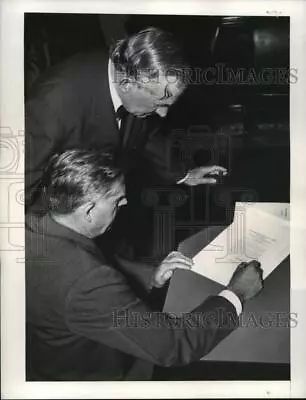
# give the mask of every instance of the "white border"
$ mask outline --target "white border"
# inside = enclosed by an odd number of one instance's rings
[[[274,398],[306,396],[306,386],[304,378],[306,368],[305,323],[306,251],[305,229],[306,215],[306,188],[304,175],[306,170],[305,139],[305,63],[304,59],[306,7],[304,1],[220,1],[160,1],[156,0],[136,1],[119,0],[107,1],[98,0],[50,1],[2,0],[0,6],[1,46],[0,115],[1,127],[10,127],[15,133],[23,129],[23,12],[33,12],[149,14],[216,15],[275,15],[291,17],[291,67],[298,68],[298,83],[291,86],[291,202],[292,206],[291,239],[291,311],[298,313],[298,327],[292,330],[291,350],[292,370],[292,382],[151,382],[128,382],[116,383],[94,382],[30,383],[24,381],[25,350],[24,341],[24,264],[15,262],[16,254],[10,250],[1,253],[2,265],[1,285],[2,295],[1,309],[2,321],[1,327],[2,345],[2,397],[7,399],[66,398],[167,398],[258,397]],[[5,203],[7,187],[4,186],[0,175],[1,205]]]

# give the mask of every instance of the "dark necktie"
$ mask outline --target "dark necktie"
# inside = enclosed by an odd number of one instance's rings
[[[119,130],[122,146],[123,148],[126,147],[127,139],[127,137],[129,133],[127,128],[128,126],[128,121],[130,118],[128,111],[121,105],[118,109],[116,113],[116,117],[119,121],[120,119],[120,126]]]
[[[136,117],[132,114],[127,111],[123,106],[120,106],[117,111],[116,116],[121,122],[119,131],[121,139],[122,148],[128,151],[134,150],[133,151],[142,149],[146,142],[148,133],[146,127],[146,120]]]
[[[124,120],[127,115],[129,114],[127,110],[125,109],[123,105],[122,105],[117,109],[116,116],[120,121]]]
[[[134,115],[130,113],[121,105],[116,112],[116,116],[121,122],[119,130],[121,141],[121,148],[120,152],[124,165],[129,165],[129,169],[133,165],[137,165],[137,160],[143,149],[148,139],[149,130],[145,128],[147,128],[147,120],[135,117]]]

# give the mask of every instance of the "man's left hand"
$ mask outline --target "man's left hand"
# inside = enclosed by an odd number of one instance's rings
[[[181,252],[174,251],[169,254],[162,262],[158,268],[154,275],[153,280],[152,286],[160,288],[172,277],[174,271],[178,268],[188,270],[192,269],[193,262],[191,259],[185,256]]]
[[[217,179],[213,176],[223,176],[227,175],[227,169],[221,166],[202,166],[193,169],[189,171],[186,177],[182,183],[183,183],[189,186],[195,186],[201,184],[213,184],[217,183]]]

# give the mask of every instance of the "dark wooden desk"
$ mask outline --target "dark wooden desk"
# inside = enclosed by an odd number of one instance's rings
[[[288,317],[290,310],[290,265],[288,256],[264,281],[264,288],[258,296],[246,302],[244,308],[242,319],[243,325],[232,333],[202,360],[214,361],[252,362],[290,364],[290,329],[288,325]],[[204,300],[207,296],[220,293],[224,286],[190,271],[176,270],[170,283],[165,304],[164,311],[178,313],[187,312],[192,310]],[[225,227],[211,227],[202,231],[181,243],[178,249],[185,255],[192,257],[222,231]],[[269,321],[273,321],[273,327],[269,326]]]

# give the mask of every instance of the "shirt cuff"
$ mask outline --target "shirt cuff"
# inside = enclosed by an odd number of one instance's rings
[[[188,177],[189,176],[189,172],[184,176],[186,177],[184,177],[175,183],[177,184],[181,184],[185,182],[185,181]]]
[[[240,300],[236,294],[231,291],[226,289],[222,291],[217,295],[225,298],[233,304],[236,310],[238,317],[241,313],[242,311],[242,304]]]

